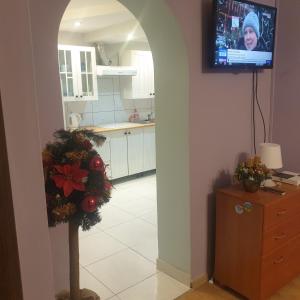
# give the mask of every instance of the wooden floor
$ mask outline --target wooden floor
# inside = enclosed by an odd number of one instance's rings
[[[188,292],[175,300],[237,300],[244,299],[239,297],[212,284],[206,283],[200,288],[196,290]],[[289,284],[280,290],[272,297],[268,300],[300,300],[300,276],[293,281]]]

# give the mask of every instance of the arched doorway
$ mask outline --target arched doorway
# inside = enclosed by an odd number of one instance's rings
[[[191,254],[190,229],[189,156],[188,111],[189,88],[188,63],[185,45],[179,26],[163,0],[120,0],[139,20],[148,37],[153,54],[155,69],[155,80],[157,103],[157,147],[158,212],[159,265],[174,274],[187,284],[190,280],[190,258]],[[23,113],[18,115],[18,123],[25,130],[30,130],[31,151],[27,153],[28,162],[35,161],[41,146],[51,139],[52,133],[58,128],[63,127],[59,81],[57,69],[57,35],[61,17],[69,1],[32,0],[28,4],[20,5],[17,0],[6,4],[9,11],[16,11],[24,27],[15,30],[19,35],[19,47],[23,53],[21,57],[12,52],[7,51],[6,60],[3,60],[2,69],[3,74],[13,68],[25,74],[28,81],[24,82],[19,78],[13,78],[23,92],[7,93],[11,86],[8,81],[3,83],[3,106],[7,132],[15,138],[23,138],[23,134],[8,120],[15,119],[15,111],[11,105],[17,97],[27,100],[20,104],[18,108]],[[39,281],[45,282],[45,277],[32,275],[32,266],[26,262],[35,256],[36,262],[36,274],[50,274],[53,264],[55,289],[58,290],[68,285],[66,240],[67,230],[62,226],[50,231],[50,243],[47,235],[48,229],[46,225],[45,205],[40,205],[42,186],[40,161],[31,172],[30,182],[41,183],[28,191],[29,206],[25,208],[15,199],[16,223],[19,240],[19,249],[27,248],[20,260],[22,278],[27,278],[23,283],[23,289],[39,285]],[[34,243],[28,245],[25,236],[30,232],[47,249],[52,248],[52,256],[47,250],[42,257],[34,254],[37,250]],[[30,167],[22,162],[18,170],[12,169],[12,184],[15,189],[22,188],[18,183],[22,177],[17,176],[20,170]],[[40,215],[41,225],[36,228],[37,219],[25,223],[17,218],[24,214],[33,215],[32,208],[34,206],[34,215]],[[11,155],[10,159],[13,164],[13,156],[18,154],[14,140],[10,138],[8,142],[8,150]],[[51,290],[52,280],[39,286],[45,290]],[[14,49],[14,44],[6,44],[7,49]],[[15,196],[24,197],[24,192],[19,191]],[[14,24],[3,14],[8,24]],[[32,118],[33,122],[28,123],[28,118]],[[40,136],[40,144],[35,137]]]

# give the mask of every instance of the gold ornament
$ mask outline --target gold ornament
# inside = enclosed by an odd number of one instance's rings
[[[64,155],[69,159],[75,161],[80,161],[78,160],[86,159],[88,155],[89,154],[85,151],[80,151],[82,152],[68,152]]]
[[[56,221],[61,221],[65,220],[75,213],[76,211],[76,207],[73,203],[69,203],[59,207],[57,207],[52,210],[52,213]]]

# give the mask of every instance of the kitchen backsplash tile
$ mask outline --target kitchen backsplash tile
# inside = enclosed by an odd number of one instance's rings
[[[113,77],[98,77],[98,89],[99,95],[106,95],[113,94],[114,92],[115,87],[114,86],[114,82]]]
[[[113,76],[113,86],[114,90],[113,88],[113,93],[120,93],[120,77],[118,76]]]
[[[135,108],[134,101],[133,99],[123,99],[124,109],[131,109],[133,110]]]
[[[67,113],[73,113],[71,112],[78,113],[86,113],[90,112],[91,113],[93,112],[92,101],[88,101],[82,102],[84,101],[80,101],[76,102],[67,102],[66,105],[66,109]]]
[[[93,126],[94,124],[93,117],[93,113],[83,113],[82,116],[82,120],[80,122],[80,126]]]
[[[80,113],[83,119],[80,123],[80,126],[95,126],[103,124],[118,122],[127,122],[130,116],[134,111],[135,108],[139,114],[141,120],[147,119],[149,114],[151,114],[151,118],[154,118],[155,106],[155,99],[123,99],[122,95],[120,92],[120,78],[117,76],[110,77],[97,77],[98,85],[98,101],[89,101],[69,102],[65,103],[65,118],[67,120],[70,113]]]
[[[102,124],[113,123],[115,122],[115,112],[113,111],[109,112],[102,112],[94,113],[93,116],[94,125],[98,125]]]
[[[135,99],[134,102],[135,108],[138,109],[142,109],[144,108],[151,109],[151,104],[152,100],[150,99]]]
[[[121,98],[121,95],[119,94],[114,94],[113,97],[115,106],[115,110],[124,110],[124,103]]]
[[[119,111],[115,111],[115,122],[119,123],[120,122],[128,122],[129,115],[127,111],[125,110],[121,110]]]
[[[106,111],[113,111],[115,110],[115,106],[114,99],[112,96],[113,95],[101,95],[98,101],[93,101],[93,113],[101,112]]]

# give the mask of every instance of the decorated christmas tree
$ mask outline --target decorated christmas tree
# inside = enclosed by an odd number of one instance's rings
[[[95,295],[91,296],[92,292],[85,290],[80,291],[79,284],[79,261],[78,228],[80,227],[84,230],[88,230],[101,220],[99,209],[101,206],[109,201],[111,192],[112,186],[106,175],[104,163],[97,151],[93,148],[93,144],[99,146],[104,143],[106,138],[89,130],[76,130],[72,131],[60,130],[54,133],[55,142],[47,144],[43,152],[43,162],[45,181],[45,187],[47,203],[48,220],[49,226],[55,226],[61,223],[69,223],[69,243],[70,265],[70,293],[64,293],[56,299],[69,299],[73,300],[88,299],[100,299]]]

